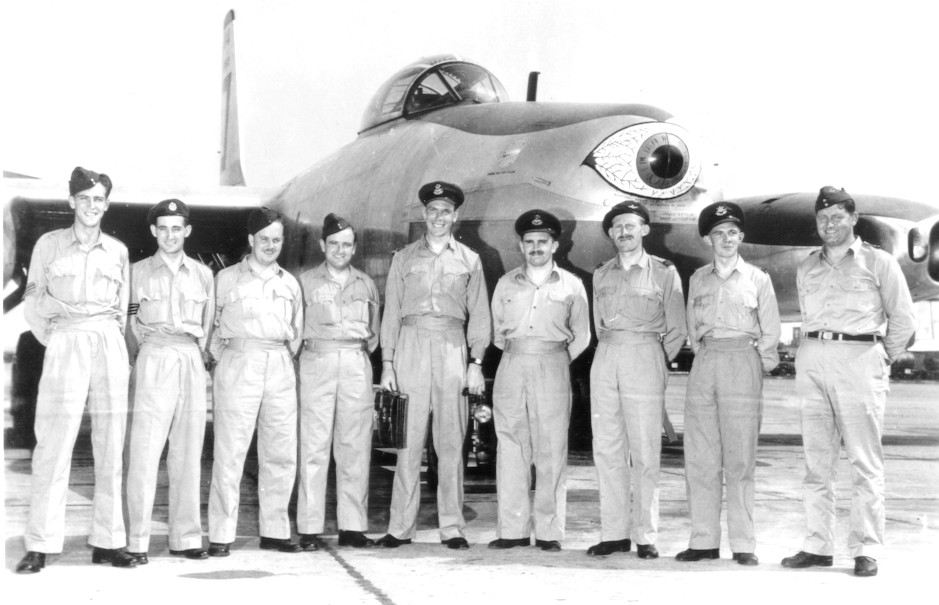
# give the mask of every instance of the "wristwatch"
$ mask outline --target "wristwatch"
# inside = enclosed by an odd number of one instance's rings
[[[474,364],[481,366],[482,362],[482,359],[475,357],[469,357],[469,363]]]

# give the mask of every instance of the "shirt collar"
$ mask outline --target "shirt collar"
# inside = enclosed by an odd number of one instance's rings
[[[629,268],[635,265],[641,269],[645,269],[649,267],[650,263],[650,259],[648,254],[642,248],[641,253],[639,258],[635,264],[628,267],[623,267],[621,263],[621,259],[619,255],[616,256],[616,265],[625,271],[630,269]]]
[[[330,273],[326,261],[313,268],[313,276],[319,278],[334,280],[334,276]],[[350,283],[353,281],[361,278],[361,272],[356,269],[355,267],[349,264],[350,276],[346,283]]]
[[[448,248],[456,252],[456,241],[452,233],[451,233],[449,238],[444,248]],[[425,232],[421,239],[424,247],[429,251],[434,252],[430,246]]]
[[[75,233],[74,225],[64,230],[65,247],[68,247],[74,245],[79,247],[82,245]],[[100,246],[107,251],[111,251],[111,243],[108,236],[104,232],[99,230],[99,235],[96,242],[90,246],[92,248]]]
[[[732,269],[729,274],[732,274],[736,271],[744,274],[746,270],[746,264],[742,257],[738,254],[734,265]],[[716,267],[716,260],[710,263],[707,266],[710,273],[718,274]]]
[[[518,282],[525,282],[533,284],[525,271],[526,265],[523,265],[518,268],[514,278]],[[557,283],[560,279],[560,275],[557,264],[553,263],[552,269],[547,280],[543,283]]]
[[[261,277],[260,275],[254,272],[249,262],[249,257],[245,256],[239,264],[239,268],[242,273],[250,273]],[[281,276],[283,272],[282,268],[280,268],[276,261],[273,264],[274,269],[272,275]]]
[[[164,257],[158,250],[156,254],[153,255],[153,262],[156,264],[157,268],[162,267],[169,270],[169,266]],[[183,254],[180,266],[181,269],[191,270],[192,266],[192,260],[185,254]]]

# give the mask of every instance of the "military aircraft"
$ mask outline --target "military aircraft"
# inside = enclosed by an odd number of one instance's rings
[[[144,219],[150,205],[165,197],[180,197],[193,207],[194,235],[187,242],[187,251],[218,269],[238,258],[246,246],[245,214],[262,203],[281,211],[290,221],[281,264],[298,273],[323,259],[316,241],[323,216],[339,211],[355,224],[359,234],[358,265],[375,278],[382,291],[393,251],[418,237],[424,227],[416,191],[427,181],[442,180],[459,184],[467,194],[454,234],[481,254],[490,291],[501,274],[523,262],[512,226],[519,213],[537,206],[559,216],[564,228],[557,262],[581,276],[589,290],[593,268],[616,252],[601,228],[601,219],[611,206],[625,200],[639,200],[649,208],[653,224],[646,250],[674,262],[684,280],[711,257],[696,228],[698,210],[723,197],[699,141],[664,109],[640,104],[537,103],[535,86],[529,86],[529,101],[510,102],[500,81],[481,65],[447,54],[420,59],[392,75],[377,91],[365,109],[358,138],[273,191],[245,189],[240,163],[234,54],[234,11],[225,16],[224,32],[221,187],[209,192],[136,191],[117,186],[103,228],[128,244],[133,261],[153,253],[155,246]],[[735,198],[746,214],[746,242],[740,248],[744,257],[767,270],[773,279],[784,321],[799,318],[794,274],[800,261],[819,244],[814,221],[814,192]],[[915,300],[939,297],[939,205],[854,193],[861,215],[858,231],[863,238],[892,253],[900,263]],[[72,222],[64,183],[5,177],[4,222],[4,283],[14,278],[20,286],[5,298],[5,310],[20,300],[33,244],[41,233]]]

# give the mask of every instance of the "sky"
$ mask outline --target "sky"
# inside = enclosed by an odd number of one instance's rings
[[[505,0],[380,2],[345,0],[325,8],[307,1],[216,0],[144,2],[36,1],[3,4],[0,15],[4,84],[0,160],[4,170],[65,181],[75,164],[108,173],[120,185],[181,190],[212,187],[218,183],[222,25],[227,9],[234,8],[242,161],[248,186],[276,187],[355,137],[365,106],[378,86],[395,71],[422,56],[452,52],[486,66],[503,82],[513,100],[524,100],[528,71],[541,71],[539,101],[652,103],[669,111],[700,138],[719,163],[724,192],[727,197],[814,190],[829,183],[851,191],[936,201],[932,181],[937,155],[939,91],[935,77],[939,43],[928,2],[750,2]]]

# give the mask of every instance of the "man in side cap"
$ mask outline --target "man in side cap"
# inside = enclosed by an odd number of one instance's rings
[[[589,306],[585,289],[579,277],[555,265],[553,258],[561,232],[561,222],[552,214],[538,209],[523,213],[514,224],[525,263],[504,275],[497,283],[492,302],[494,344],[504,351],[495,379],[493,394],[494,419],[498,440],[497,467],[498,519],[497,540],[491,541],[488,548],[503,549],[529,545],[532,526],[532,509],[529,498],[532,462],[536,470],[536,491],[534,499],[534,528],[537,546],[546,551],[560,551],[565,529],[567,440],[571,408],[570,363],[584,351],[590,340]]]
[[[208,555],[203,547],[201,513],[201,460],[206,422],[206,370],[208,358],[208,335],[214,322],[215,304],[214,278],[210,268],[185,254],[184,243],[191,233],[188,205],[177,199],[167,199],[153,206],[147,214],[151,233],[157,241],[158,250],[153,256],[133,264],[128,342],[134,367],[134,390],[127,484],[127,502],[129,526],[128,550],[140,564],[147,564],[151,530],[151,521],[161,455],[168,439],[167,467],[169,486],[168,537],[170,554],[193,559],[205,559]]]
[[[704,208],[699,217],[699,233],[713,252],[713,262],[698,269],[690,279],[687,308],[688,334],[695,357],[686,388],[684,446],[687,494],[692,526],[689,548],[675,556],[680,562],[719,558],[722,483],[726,483],[728,537],[734,560],[741,565],[758,565],[754,525],[754,475],[762,405],[763,373],[771,371],[778,363],[777,347],[780,334],[780,318],[772,282],[766,272],[744,261],[738,254],[738,248],[744,239],[744,215],[739,205],[720,201]]]
[[[876,576],[877,558],[883,546],[885,521],[884,492],[883,418],[891,364],[904,351],[915,331],[915,317],[910,292],[898,263],[892,255],[862,241],[854,232],[858,216],[853,198],[843,190],[828,186],[821,188],[815,206],[817,231],[823,242],[821,250],[813,252],[798,266],[797,281],[802,319],[802,339],[796,357],[796,387],[801,400],[801,415],[806,471],[803,486],[807,533],[800,552],[781,561],[786,568],[833,565],[835,516],[833,478],[842,439],[852,470],[853,479],[848,545],[856,576]]]
[[[420,470],[429,417],[432,411],[433,444],[438,456],[438,517],[441,543],[452,549],[465,549],[470,547],[464,536],[463,497],[463,446],[468,416],[467,402],[462,395],[464,385],[472,394],[480,394],[486,389],[481,369],[482,356],[491,339],[491,326],[486,284],[479,255],[455,239],[451,233],[465,196],[458,186],[436,180],[421,187],[417,195],[424,206],[425,235],[394,254],[387,279],[385,308],[380,335],[383,363],[380,383],[383,389],[398,390],[410,396],[406,433],[408,447],[398,450],[388,531],[377,543],[383,547],[394,548],[411,542],[416,533],[420,494]]]
[[[293,361],[301,346],[303,325],[302,296],[298,281],[276,263],[283,247],[285,227],[283,218],[274,210],[265,207],[252,211],[248,219],[248,240],[252,251],[241,262],[218,273],[216,280],[217,315],[209,350],[218,362],[214,377],[214,460],[209,497],[209,556],[228,557],[230,545],[236,537],[240,490],[245,458],[256,426],[257,432],[260,548],[290,553],[300,552],[301,546],[292,541],[288,507],[295,481],[297,453],[297,402],[296,379]]]
[[[73,449],[87,402],[92,422],[92,444],[95,463],[95,484],[89,544],[93,546],[92,563],[110,563],[116,567],[135,567],[135,559],[126,552],[126,536],[121,504],[122,456],[127,418],[128,355],[123,334],[128,306],[130,265],[126,246],[101,231],[101,221],[108,208],[112,182],[107,175],[76,167],[71,174],[68,203],[74,214],[73,225],[40,236],[33,250],[24,300],[24,315],[34,335],[47,349],[38,393],[35,423],[36,446],[32,458],[32,478],[29,517],[24,538],[27,552],[15,570],[20,573],[38,573],[45,565],[46,554],[62,552],[64,542],[66,498]]]
[[[586,554],[597,557],[629,551],[635,539],[639,558],[657,558],[658,554],[655,543],[657,535],[661,438],[668,361],[677,355],[686,337],[684,306],[680,277],[671,262],[645,253],[641,242],[650,232],[648,211],[640,202],[624,201],[614,206],[604,217],[601,227],[617,248],[617,256],[600,266],[594,273],[594,322],[599,342],[591,369],[591,401],[594,457],[599,479],[601,519],[601,542],[589,548]],[[630,472],[635,474],[635,493],[631,495]]]
[[[369,354],[377,348],[380,328],[378,290],[370,277],[350,264],[356,250],[356,232],[348,220],[331,213],[324,218],[320,246],[326,261],[301,275],[300,281],[305,302],[304,347],[300,361],[300,484],[297,512],[297,526],[303,550],[318,550],[325,522],[327,477],[331,446],[336,461],[338,545],[360,548],[372,546],[375,542],[363,534],[368,528],[368,493],[373,414],[373,377]]]

